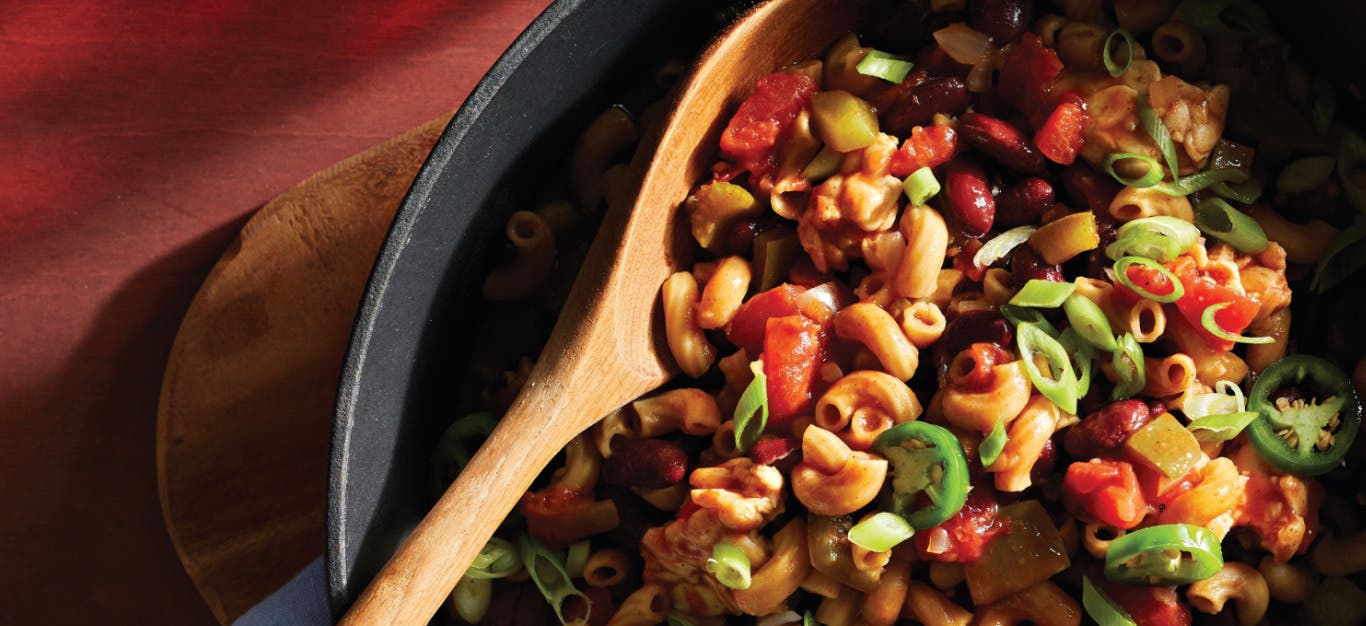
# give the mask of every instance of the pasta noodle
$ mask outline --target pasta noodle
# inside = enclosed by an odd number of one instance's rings
[[[689,272],[677,272],[665,281],[662,291],[664,304],[666,337],[671,353],[681,369],[691,376],[697,377],[706,372],[716,358],[716,350],[707,340],[696,318],[696,310],[699,299],[697,282]]]
[[[680,265],[660,286],[658,347],[680,370],[679,379],[613,412],[569,443],[499,533],[513,545],[545,544],[552,558],[594,547],[568,584],[588,587],[596,606],[573,606],[567,619],[612,624],[687,623],[708,626],[747,620],[770,626],[801,623],[807,610],[822,625],[1079,625],[1081,576],[1108,590],[1123,584],[1122,609],[1148,597],[1178,621],[1192,609],[1251,624],[1307,620],[1329,588],[1366,572],[1366,538],[1351,509],[1360,458],[1348,453],[1366,371],[1350,292],[1363,247],[1349,218],[1361,197],[1360,139],[1332,114],[1321,81],[1293,63],[1255,4],[1197,8],[1190,0],[1065,0],[1041,16],[1029,2],[933,1],[894,10],[874,3],[869,41],[898,41],[894,50],[875,50],[848,34],[815,59],[800,60],[757,80],[714,126],[720,139],[695,148],[678,240],[667,252]],[[628,203],[638,180],[619,156],[668,110],[656,103],[637,112],[616,106],[596,119],[572,152],[568,178],[506,223],[511,255],[483,284],[484,296],[540,310],[557,306],[601,206]],[[485,387],[477,408],[494,416],[508,407],[532,371],[530,354],[512,354],[471,368]],[[438,480],[450,480],[491,426],[477,413],[444,433],[433,466]],[[1237,111],[1282,117],[1299,139],[1261,138],[1252,118],[1224,137],[1232,89],[1237,86]],[[550,595],[535,569],[514,574],[508,582]],[[479,594],[464,586],[458,615],[477,615]],[[1190,569],[1166,567],[1178,555],[1166,543],[1191,553]],[[683,71],[680,63],[658,77],[667,84]],[[1318,436],[1306,452],[1297,438]]]
[[[554,233],[548,223],[537,213],[526,211],[517,211],[508,221],[506,233],[516,252],[516,256],[511,263],[489,274],[484,283],[482,293],[487,299],[504,301],[524,298],[539,289],[549,276],[554,267],[556,246]]]

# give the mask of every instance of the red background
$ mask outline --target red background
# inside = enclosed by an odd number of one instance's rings
[[[156,3],[128,0],[30,0],[0,3],[0,486],[0,623],[212,624],[213,620],[177,560],[164,528],[155,486],[154,427],[161,374],[180,319],[208,270],[252,211],[293,184],[336,161],[456,107],[488,67],[549,0],[359,2],[322,0]]]

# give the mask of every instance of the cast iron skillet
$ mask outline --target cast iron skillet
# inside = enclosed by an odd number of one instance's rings
[[[717,28],[718,8],[731,2],[679,2],[668,0],[557,0],[527,28],[478,84],[436,144],[399,209],[375,265],[360,307],[338,391],[330,457],[325,555],[330,606],[337,616],[356,598],[403,537],[419,521],[433,501],[430,460],[438,435],[454,416],[474,339],[470,336],[479,281],[492,268],[506,218],[514,210],[532,208],[549,168],[563,168],[576,134],[630,84],[638,83],[680,45],[698,49]]]
[[[433,502],[430,461],[439,433],[459,411],[457,386],[469,378],[466,371],[472,343],[470,302],[477,302],[478,281],[490,270],[506,217],[511,211],[534,206],[536,184],[549,168],[561,168],[575,136],[597,112],[614,102],[613,85],[638,81],[671,51],[697,50],[717,28],[718,8],[745,2],[680,2],[668,0],[557,0],[525,31],[480,82],[438,141],[400,208],[375,265],[360,308],[338,392],[330,461],[325,555],[330,606],[339,617]],[[1363,67],[1346,61],[1359,58],[1362,43],[1348,33],[1359,23],[1351,2],[1309,0],[1299,3],[1265,3],[1279,32],[1294,43],[1296,55],[1319,74],[1329,67],[1360,81]],[[1359,101],[1340,102],[1339,113],[1362,125]],[[912,0],[881,0],[881,5],[908,3]]]

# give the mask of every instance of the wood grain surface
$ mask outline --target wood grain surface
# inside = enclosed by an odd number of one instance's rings
[[[252,217],[204,282],[182,322],[166,366],[158,417],[157,444],[158,480],[167,528],[184,566],[216,617],[226,623],[244,612],[318,555],[318,535],[323,523],[326,461],[335,391],[356,311],[370,270],[393,215],[422,162],[450,118],[446,115],[322,171],[271,201]]]
[[[0,514],[0,624],[210,624],[216,621],[182,568],[163,524],[156,488],[154,426],[162,374],[179,322],[198,287],[249,215],[269,199],[332,164],[453,109],[547,0],[347,2],[208,1],[176,4],[127,0],[32,0],[0,4],[0,178],[0,450],[0,475],[7,498]],[[314,513],[299,536],[312,535],[314,556],[322,550],[321,514]],[[301,497],[300,507],[324,508],[320,498]],[[318,492],[325,480],[318,457]],[[224,493],[227,497],[252,498],[252,493]]]

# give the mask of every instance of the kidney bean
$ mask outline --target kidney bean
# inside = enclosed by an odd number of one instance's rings
[[[937,76],[950,76],[965,79],[972,66],[960,63],[951,57],[939,45],[931,45],[923,47],[916,59],[916,67],[925,69],[931,74]],[[936,27],[941,28],[948,24],[941,24]]]
[[[777,438],[756,442],[747,455],[756,463],[774,466],[786,475],[801,461],[801,448],[798,442],[789,438]]]
[[[1039,485],[1048,481],[1056,468],[1058,456],[1058,445],[1055,440],[1056,436],[1046,440],[1039,457],[1031,468],[1030,473],[1032,484]]]
[[[958,121],[958,131],[966,142],[1010,169],[1029,174],[1040,174],[1045,171],[1046,160],[1023,132],[1001,119],[974,112],[962,114]]]
[[[1012,251],[1010,265],[1012,282],[1017,286],[1022,286],[1028,281],[1033,279],[1057,282],[1067,282],[1059,265],[1047,264],[1029,245],[1019,245]]]
[[[602,475],[604,481],[611,484],[654,489],[666,487],[677,483],[683,479],[687,470],[687,456],[684,450],[674,443],[656,439],[636,439],[626,441],[618,451],[604,461]]]
[[[1109,206],[1121,189],[1120,185],[1109,176],[1099,173],[1082,163],[1076,163],[1064,169],[1062,177],[1064,188],[1073,204],[1079,207],[1083,207],[1095,214],[1098,220],[1103,219],[1113,222],[1109,214]]]
[[[1045,211],[1053,206],[1055,199],[1054,187],[1047,181],[1038,177],[1028,177],[1011,184],[996,196],[996,227],[1003,228],[1037,224]]]
[[[1130,435],[1157,417],[1149,411],[1148,407],[1142,400],[1130,399],[1111,403],[1088,415],[1080,422],[1067,431],[1064,441],[1064,448],[1071,457],[1080,461],[1100,456],[1113,451],[1123,444]]]
[[[764,230],[763,226],[757,220],[745,218],[736,220],[731,226],[726,237],[725,249],[734,254],[745,254],[751,250],[756,236]]]
[[[955,356],[975,343],[993,343],[1003,348],[1011,346],[1013,338],[1012,330],[1008,323],[999,313],[993,310],[974,310],[962,313],[948,323],[939,341],[934,344],[934,355],[941,372],[945,370]]]
[[[915,126],[923,126],[930,123],[936,113],[953,116],[963,113],[973,101],[963,80],[956,77],[940,77],[927,79],[915,85],[909,92],[909,96],[896,100],[883,116],[883,121],[887,131],[897,135],[909,135]]]
[[[962,159],[953,159],[946,164],[944,172],[949,218],[967,235],[973,237],[981,236],[991,229],[995,216],[995,201],[991,192],[991,186],[983,170],[969,161]]]
[[[976,30],[990,36],[998,47],[1015,40],[1020,37],[1029,21],[1024,0],[971,0],[969,8],[969,24]]]

